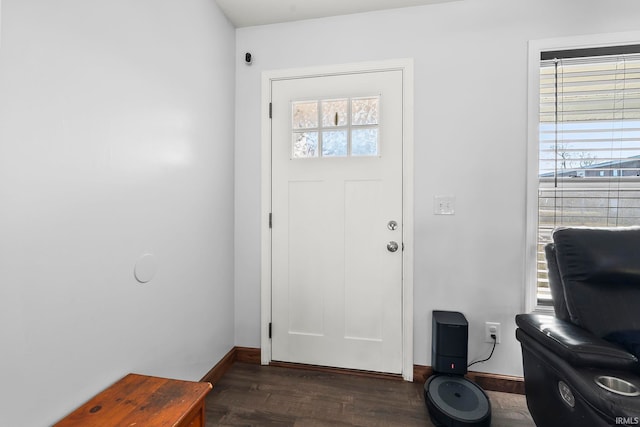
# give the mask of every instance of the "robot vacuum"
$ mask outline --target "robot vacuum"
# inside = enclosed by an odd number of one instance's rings
[[[491,409],[487,395],[477,384],[460,376],[440,375],[432,375],[424,385],[425,400],[433,423],[437,426],[456,427],[468,426],[489,427],[491,422]]]
[[[426,382],[424,386],[424,397],[432,422],[439,427],[460,427],[467,426],[488,427],[491,423],[491,406],[487,395],[478,385],[463,377],[467,372],[468,323],[463,315],[457,312],[433,311],[432,358],[434,374]]]

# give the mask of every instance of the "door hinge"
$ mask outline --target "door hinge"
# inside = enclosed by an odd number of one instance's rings
[[[272,337],[272,324],[270,321],[268,328],[268,336],[270,340]]]
[[[270,101],[269,106],[269,117],[271,120],[272,116],[272,104]]]
[[[270,230],[272,227],[272,213],[269,213],[269,217],[268,222]]]

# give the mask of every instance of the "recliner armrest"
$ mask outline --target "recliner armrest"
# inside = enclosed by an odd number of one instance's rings
[[[617,345],[600,338],[588,331],[566,321],[561,320],[553,316],[537,314],[518,314],[516,318],[516,323],[523,333],[568,362],[576,366],[585,366],[627,370],[628,369],[636,370],[640,368],[637,357]],[[524,337],[518,336],[519,341]]]

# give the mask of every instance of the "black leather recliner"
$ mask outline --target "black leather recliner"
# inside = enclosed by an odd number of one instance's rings
[[[521,342],[527,405],[537,427],[640,425],[640,289],[640,227],[626,228],[557,228],[553,234],[553,241],[545,248],[555,315],[521,314],[516,316],[516,337]]]

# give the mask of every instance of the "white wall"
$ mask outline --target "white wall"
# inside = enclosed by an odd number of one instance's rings
[[[198,380],[233,347],[233,214],[234,30],[212,0],[58,0],[2,0],[0,60],[0,426],[48,426],[100,390],[129,372]],[[141,255],[148,252],[154,254],[158,273],[149,283],[140,284],[133,277],[134,266]]]
[[[502,342],[489,362],[473,366],[474,370],[511,375],[522,375],[520,347],[514,336],[514,316],[524,308],[525,199],[527,132],[527,46],[528,40],[583,34],[639,30],[640,2],[631,0],[467,0],[451,3],[237,30],[236,51],[238,65],[248,50],[255,58],[252,66],[237,65],[236,72],[236,313],[236,345],[260,346],[260,79],[262,70],[268,70],[411,57],[415,60],[415,309],[414,363],[430,365],[431,312],[435,309],[463,311],[470,323],[469,360],[487,357],[491,345],[483,342],[484,321],[502,323]],[[455,216],[433,216],[433,196],[456,195]]]

